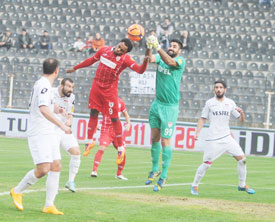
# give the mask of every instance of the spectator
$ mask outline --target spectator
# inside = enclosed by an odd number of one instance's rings
[[[49,36],[48,31],[45,30],[42,36],[41,36],[40,40],[37,45],[38,51],[41,49],[47,49],[48,51],[52,48],[51,41]]]
[[[80,37],[78,37],[76,42],[74,43],[72,48],[69,50],[72,51],[80,52],[84,50],[86,45],[85,44],[82,40],[82,38]]]
[[[170,43],[169,40],[169,35],[168,30],[165,30],[164,34],[160,36],[159,41],[163,50],[166,51],[167,51]]]
[[[93,35],[91,35],[93,34],[89,35],[88,40],[86,40],[85,50],[89,52],[90,55],[93,51],[92,46],[93,39]]]
[[[0,48],[5,47],[6,47],[8,51],[12,45],[11,34],[10,30],[8,29],[7,28],[6,33],[1,33],[0,36]]]
[[[27,33],[25,28],[23,28],[20,35],[19,36],[18,40],[19,46],[19,48],[23,48],[24,49],[28,48],[32,49],[33,47],[32,39],[31,38],[28,33]]]
[[[270,8],[271,7],[273,6],[273,0],[259,0],[259,5],[262,6],[265,4],[269,4]]]
[[[183,45],[183,49],[186,50],[187,50],[188,54],[191,50],[191,46],[190,42],[189,33],[188,31],[182,31],[181,34],[180,39],[183,44],[181,45]]]
[[[168,32],[169,37],[174,31],[174,27],[173,25],[168,18],[165,18],[164,22],[157,26],[156,33],[158,38],[162,35],[166,34],[165,33],[165,31],[169,31]]]
[[[96,52],[100,49],[105,46],[105,42],[103,38],[101,37],[100,33],[96,33],[95,39],[93,39],[92,44],[92,48],[93,52]]]

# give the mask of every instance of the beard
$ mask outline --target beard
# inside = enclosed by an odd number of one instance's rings
[[[67,97],[71,97],[70,96],[72,92],[66,92],[63,87],[62,91],[63,95]]]
[[[224,94],[220,93],[222,94],[216,94],[217,98],[221,99],[222,97],[223,99]]]
[[[167,53],[169,56],[173,58],[177,56],[177,55],[174,51],[170,50],[168,50]]]

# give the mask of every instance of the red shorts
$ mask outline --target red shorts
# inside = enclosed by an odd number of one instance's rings
[[[118,118],[118,89],[117,87],[107,88],[103,88],[99,87],[95,80],[93,83],[90,91],[88,108],[91,109],[95,109],[102,113],[103,115],[107,115],[111,117],[112,118]]]
[[[108,147],[112,142],[113,144],[113,145],[117,150],[118,146],[118,145],[116,137],[114,131],[101,131],[99,141],[100,146],[104,146]],[[124,146],[125,144],[125,138],[123,135],[122,140]]]

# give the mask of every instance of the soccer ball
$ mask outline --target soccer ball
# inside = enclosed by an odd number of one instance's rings
[[[135,24],[131,25],[128,29],[128,35],[129,39],[131,39],[133,41],[139,41],[143,38],[145,33],[144,29],[141,25],[137,24]]]

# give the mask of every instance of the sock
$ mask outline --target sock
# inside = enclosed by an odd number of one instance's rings
[[[246,183],[246,176],[247,172],[246,167],[246,158],[243,159],[238,161],[238,166],[239,182],[239,186],[241,187],[245,187]]]
[[[117,141],[118,145],[118,147],[121,147],[123,145],[122,138],[122,125],[120,120],[118,118],[117,121],[114,122],[112,121],[113,126]]]
[[[98,116],[96,117],[92,117],[90,116],[88,124],[88,138],[89,140],[93,139],[93,136],[96,131],[98,122]]]
[[[101,161],[102,157],[104,153],[104,151],[102,150],[98,150],[95,156],[94,160],[93,171],[97,171],[97,169]]]
[[[126,156],[125,154],[124,159],[122,163],[118,165],[117,172],[117,176],[121,175],[125,165],[126,161]]]
[[[165,179],[167,178],[167,174],[171,159],[172,155],[172,150],[171,146],[166,146],[168,147],[163,147],[162,156],[162,172],[160,177],[161,179]]]
[[[19,183],[14,189],[14,192],[17,193],[21,193],[29,187],[34,184],[40,179],[36,177],[34,173],[35,170],[33,169],[29,171]]]
[[[71,157],[69,167],[69,181],[74,181],[75,177],[78,172],[80,165],[81,160],[80,159],[80,155],[71,155]]]
[[[54,205],[54,201],[56,196],[58,192],[59,184],[60,172],[57,172],[49,171],[48,176],[46,182],[46,198],[45,207],[48,207]]]
[[[152,162],[152,170],[154,173],[158,171],[159,169],[159,159],[161,150],[161,146],[160,142],[152,142],[151,152]]]
[[[198,168],[196,172],[192,186],[198,186],[198,185],[205,174],[205,173],[210,166],[211,168],[211,164],[206,163],[202,163]]]

